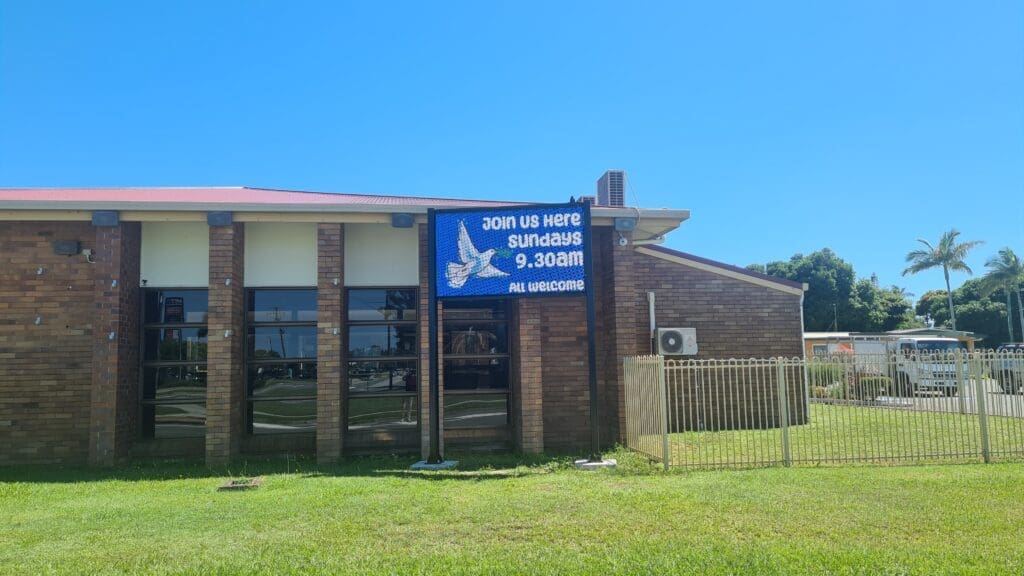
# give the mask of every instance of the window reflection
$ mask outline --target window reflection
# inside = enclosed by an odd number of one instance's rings
[[[444,397],[444,420],[445,426],[450,428],[465,427],[471,428],[504,426],[508,424],[508,394],[451,394]]]
[[[257,434],[268,434],[306,432],[314,432],[316,427],[316,399],[300,399],[296,400],[275,399],[251,401],[251,411],[252,433]]]
[[[348,387],[350,392],[357,393],[413,392],[417,390],[416,363],[412,361],[394,362],[357,362],[348,362]]]
[[[352,431],[358,430],[399,428],[411,429],[416,427],[418,419],[418,403],[415,396],[357,397],[351,398],[348,403],[348,429]]]

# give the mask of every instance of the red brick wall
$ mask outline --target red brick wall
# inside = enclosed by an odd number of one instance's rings
[[[513,350],[511,372],[512,397],[511,408],[516,431],[516,448],[527,453],[536,453],[544,451],[543,392],[543,379],[541,329],[543,323],[539,312],[540,304],[537,299],[521,299],[515,309],[512,329],[513,339],[512,346]]]
[[[787,293],[643,254],[636,254],[634,291],[638,304],[635,317],[636,335],[635,354],[649,354],[649,321],[646,292],[654,290],[656,298],[656,320],[659,327],[691,327],[696,329],[699,352],[697,359],[764,358],[780,356],[798,357],[802,355],[801,303],[799,295]]]
[[[333,463],[340,459],[342,450],[342,426],[343,416],[342,391],[346,385],[347,369],[344,365],[343,336],[346,330],[344,311],[344,224],[322,224],[318,224],[318,294],[317,377],[318,381],[316,452],[319,463]]]
[[[587,447],[590,443],[586,313],[585,298],[581,297],[557,297],[537,299],[537,310],[541,319],[540,332],[540,347],[542,351],[543,415],[544,446],[547,451],[564,451]]]
[[[699,353],[695,356],[673,357],[678,360],[748,358],[797,357],[802,356],[801,296],[639,253],[635,257],[635,271],[638,308],[635,318],[635,354],[649,354],[649,314],[646,302],[646,291],[655,292],[657,326],[662,327],[695,327]],[[707,378],[700,392],[692,383],[675,388],[670,402],[683,417],[678,421],[693,429],[700,420],[703,429],[758,428],[778,426],[778,397],[774,370],[766,370],[755,381],[747,371],[738,371],[722,382]],[[806,401],[801,380],[791,377],[788,389],[792,424],[804,423]]]
[[[209,464],[221,464],[238,454],[244,432],[244,416],[245,412],[244,393],[245,379],[243,353],[245,340],[244,325],[244,223],[235,223],[228,226],[210,226],[209,231],[209,293],[208,314],[206,459]],[[232,335],[224,336],[229,329]]]
[[[90,425],[90,461],[97,465],[111,465],[126,459],[137,433],[139,386],[139,324],[140,298],[139,279],[141,229],[138,221],[95,228],[94,303],[93,358]]]
[[[94,306],[93,265],[87,263],[84,256],[58,256],[53,254],[52,241],[57,240],[79,240],[83,248],[95,248],[95,231],[88,222],[53,222],[9,223],[0,223],[0,464],[27,463],[83,463],[89,454],[89,422],[92,367]]]

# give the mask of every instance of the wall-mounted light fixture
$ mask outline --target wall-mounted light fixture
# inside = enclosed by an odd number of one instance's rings
[[[39,325],[42,323],[42,320],[41,316],[37,316],[34,321],[34,324],[38,326]]]
[[[39,267],[38,269],[37,267],[36,274],[38,275],[42,275],[45,271],[43,267]]]
[[[74,256],[80,252],[80,243],[75,240],[56,240],[52,243],[54,255]]]
[[[226,278],[224,283],[226,287],[227,286],[230,286],[232,283],[232,279],[230,278]]]
[[[228,329],[230,330],[224,330],[224,338],[230,338],[233,334],[233,330]]]
[[[220,211],[216,212],[208,212],[207,219],[208,226],[227,226],[232,224],[233,220],[233,216],[232,212],[227,212]]]
[[[392,216],[392,226],[396,228],[409,228],[413,227],[415,220],[414,215],[409,213],[394,213]]]
[[[119,213],[116,211],[94,211],[92,214],[92,225],[99,227],[108,227],[117,226],[119,223]]]
[[[632,217],[616,217],[614,220],[614,230],[618,232],[630,232],[636,229],[637,223],[637,219]]]
[[[108,333],[108,340],[111,341],[115,340],[116,336],[116,332],[112,331]]]
[[[337,286],[339,286],[340,282],[340,279],[338,278],[334,278],[332,281],[332,285]]]
[[[116,279],[112,279],[111,284],[111,288],[116,288],[118,284],[118,282]]]

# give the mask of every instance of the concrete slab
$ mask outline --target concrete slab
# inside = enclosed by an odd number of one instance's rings
[[[426,460],[417,462],[411,466],[411,470],[426,470],[430,471],[435,470],[446,470],[451,469],[457,466],[458,462],[459,461],[447,460],[437,463],[428,463]]]
[[[615,468],[618,462],[614,459],[604,459],[600,461],[592,461],[588,459],[581,459],[575,461],[576,468],[582,470],[594,470],[610,468]]]

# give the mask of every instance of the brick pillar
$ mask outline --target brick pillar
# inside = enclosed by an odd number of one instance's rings
[[[528,299],[519,299],[517,308],[514,347],[516,355],[514,371],[516,375],[514,400],[516,428],[516,443],[519,450],[526,453],[542,453],[544,448],[542,369],[541,323],[541,313],[540,300]]]
[[[340,460],[343,446],[343,392],[346,385],[347,373],[343,348],[346,326],[344,298],[344,224],[319,223],[318,228],[318,324],[317,347],[317,461],[322,464],[334,463]]]
[[[208,465],[224,464],[239,452],[240,441],[244,432],[244,392],[245,380],[243,354],[245,341],[244,322],[244,224],[234,223],[226,226],[210,226],[209,231],[209,297],[208,314],[206,460]]]
[[[613,389],[605,392],[610,396],[603,406],[615,406],[615,413],[606,413],[601,417],[614,425],[613,435],[602,439],[602,444],[609,445],[614,441],[623,442],[626,428],[625,419],[625,383],[623,357],[637,354],[638,338],[636,319],[640,313],[640,300],[643,296],[637,289],[635,273],[635,263],[636,255],[630,233],[625,233],[630,240],[628,246],[618,246],[616,233],[610,238],[611,274],[606,289],[610,292],[612,309],[608,311],[613,322],[612,330],[614,345],[615,379],[611,383]]]
[[[110,466],[127,458],[132,440],[136,432],[138,401],[139,361],[139,283],[140,223],[122,223],[115,226],[96,227],[95,263],[93,272],[95,316],[93,324],[93,360],[90,415],[89,462],[98,466]]]
[[[428,343],[429,339],[429,293],[428,286],[429,270],[428,233],[426,224],[419,224],[419,304],[417,313],[419,333],[419,375],[418,394],[420,410],[419,424],[421,439],[421,457],[425,459],[429,456],[430,440],[430,427],[429,364],[430,360]],[[443,320],[443,307],[438,303],[438,371],[439,393],[442,401],[439,412],[441,430],[440,439],[440,447],[443,454],[444,446],[443,421],[443,395],[444,391],[443,370],[443,332],[441,328]]]

